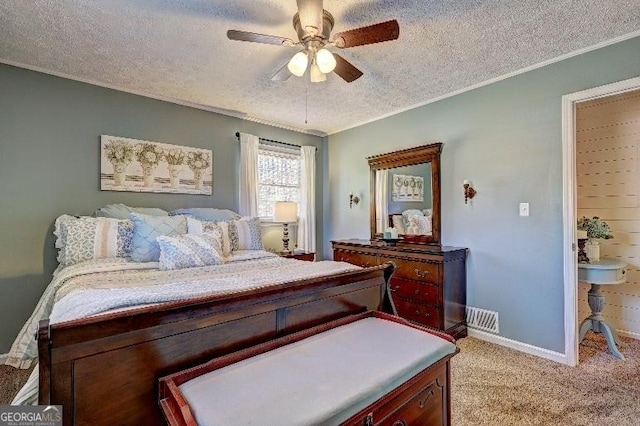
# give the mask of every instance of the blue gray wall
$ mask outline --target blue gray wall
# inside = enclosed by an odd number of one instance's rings
[[[130,205],[171,209],[190,206],[228,208],[237,210],[239,145],[235,137],[235,131],[251,133],[262,137],[304,145],[315,145],[319,148],[317,174],[318,183],[323,181],[324,139],[238,119],[25,70],[0,64],[0,354],[7,352],[19,329],[30,314],[56,266],[52,225],[56,217],[63,213],[85,215],[108,203],[122,203]],[[99,147],[101,134],[106,134],[204,148],[213,150],[213,196],[207,196],[99,191]],[[322,235],[322,219],[318,217],[318,235]],[[318,210],[322,212],[322,195],[318,194]]]
[[[441,185],[442,200],[442,240],[445,245],[468,247],[468,305],[500,312],[500,334],[504,337],[559,352],[564,353],[563,311],[562,208],[562,175],[561,96],[640,75],[640,38],[636,38],[569,59],[477,89],[328,137],[328,173],[326,182],[325,257],[330,253],[329,239],[369,238],[369,190],[367,156],[437,141],[443,142]],[[464,204],[462,183],[466,178],[472,181],[478,193],[470,204]],[[348,195],[351,190],[368,196],[356,207],[349,210]],[[529,202],[531,215],[523,218],[518,215],[519,202]]]

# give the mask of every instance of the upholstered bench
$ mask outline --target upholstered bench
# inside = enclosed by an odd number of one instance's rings
[[[397,317],[378,312],[368,312],[329,323],[213,360],[207,363],[160,379],[159,401],[168,423],[178,425],[297,425],[378,424],[409,425],[450,424],[449,360],[458,350],[449,336],[415,326]]]

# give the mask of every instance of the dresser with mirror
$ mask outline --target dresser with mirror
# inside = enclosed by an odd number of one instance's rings
[[[370,169],[370,221],[371,237],[367,240],[337,240],[332,242],[334,260],[347,262],[360,266],[371,266],[393,261],[397,268],[391,279],[392,298],[399,316],[421,325],[442,330],[456,338],[468,335],[465,318],[466,298],[466,248],[441,246],[440,165],[441,142],[373,156],[368,158]],[[389,227],[395,229],[398,238],[388,238]]]

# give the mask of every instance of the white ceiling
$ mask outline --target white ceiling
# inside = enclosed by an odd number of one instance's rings
[[[392,19],[399,20],[400,38],[395,41],[341,50],[342,56],[364,72],[362,78],[348,84],[333,73],[325,83],[309,83],[308,79],[293,77],[284,82],[274,82],[269,78],[297,51],[293,48],[227,40],[226,31],[230,28],[297,39],[290,20],[297,10],[295,0],[1,0],[0,5],[0,61],[5,63],[242,117],[252,120],[319,134],[329,134],[420,105],[454,92],[590,47],[640,34],[640,0],[324,0],[324,6],[336,19],[333,33]]]

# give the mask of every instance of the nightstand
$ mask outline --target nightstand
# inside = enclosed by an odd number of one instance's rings
[[[294,258],[294,259],[313,262],[315,259],[315,253],[313,252],[301,252],[297,253],[291,252],[279,252],[278,255],[282,257],[290,258]]]

